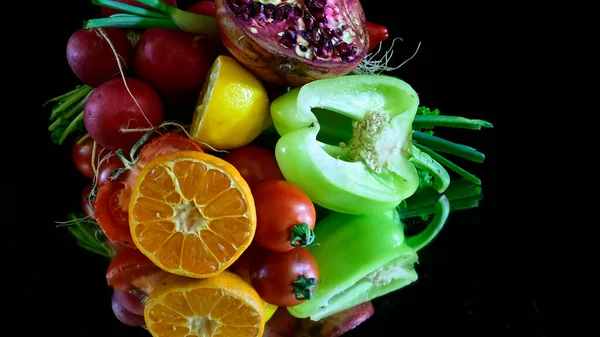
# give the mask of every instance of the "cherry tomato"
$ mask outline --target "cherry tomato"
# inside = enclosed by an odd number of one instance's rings
[[[281,180],[269,180],[260,184],[253,190],[257,219],[257,223],[255,235],[255,241],[263,247],[276,252],[286,252],[298,247],[304,247],[312,245],[315,239],[313,231],[316,221],[316,212],[314,204],[306,194],[299,188],[291,183]]]
[[[89,197],[93,187],[92,183],[90,183],[86,185],[82,191],[81,198],[81,204],[82,210],[84,214],[87,218],[91,220],[95,220],[94,201],[95,200],[89,199]]]
[[[262,248],[255,243],[253,241],[251,244],[233,264],[229,267],[230,271],[238,275],[248,283],[250,283],[250,262],[256,255],[262,251]]]
[[[135,291],[141,292],[146,295],[150,293],[154,286],[168,275],[168,273],[159,268],[150,260],[138,250],[129,248],[124,248],[112,259],[106,273],[106,278],[109,285],[115,289],[128,292]]]
[[[116,170],[125,166],[118,156],[113,154],[109,157],[101,162],[98,168],[97,185],[101,185],[110,178],[112,173]]]
[[[152,139],[141,147],[136,164],[141,168],[147,164],[151,160],[159,156],[185,150],[190,150],[203,152],[201,146],[193,140],[181,134],[170,132]]]
[[[72,158],[75,165],[78,170],[85,176],[91,179],[95,178],[94,177],[94,173],[92,165],[92,156],[94,141],[91,137],[87,137],[85,140],[79,143],[74,143],[72,147]],[[97,168],[99,160],[98,159],[101,152],[106,152],[102,146],[96,143],[96,156],[94,164]]]
[[[255,255],[250,263],[250,274],[251,284],[263,300],[274,305],[284,307],[290,307],[300,304],[306,300],[310,300],[317,289],[320,276],[318,266],[315,260],[308,250],[304,248],[297,248],[290,251],[281,253],[263,250]]]
[[[239,171],[241,176],[245,179],[251,189],[255,188],[260,183],[267,180],[285,180],[278,165],[274,154],[268,150],[262,147],[254,145],[247,145],[232,150],[226,155],[224,159],[235,167]]]
[[[379,43],[388,39],[389,35],[387,27],[371,22],[367,21],[366,26],[367,26],[367,30],[369,37],[369,52],[379,47]]]

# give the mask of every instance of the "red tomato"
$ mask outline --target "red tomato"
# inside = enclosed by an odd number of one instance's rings
[[[369,47],[368,52],[369,52],[379,47],[380,42],[382,42],[388,39],[389,35],[387,27],[371,22],[367,21],[366,25],[369,38]]]
[[[128,206],[131,195],[131,191],[125,184],[118,180],[107,180],[98,190],[94,206],[96,219],[100,228],[101,228],[107,238],[121,245],[132,248],[136,248],[132,240],[128,220]]]
[[[101,186],[104,182],[110,178],[112,173],[116,170],[124,167],[124,165],[120,158],[117,155],[113,154],[107,158],[101,161],[99,165],[98,170],[97,185]]]
[[[82,191],[81,198],[81,204],[82,210],[84,214],[87,218],[91,220],[95,220],[94,201],[95,200],[89,199],[89,197],[93,187],[92,183],[90,183],[86,185]]]
[[[121,245],[132,248],[136,248],[132,241],[130,231],[128,219],[128,209],[132,191],[137,177],[142,168],[146,163],[160,155],[167,154],[183,150],[191,150],[202,151],[200,145],[186,137],[175,133],[167,133],[149,141],[141,147],[136,166],[125,171],[115,179],[111,179],[103,182],[98,191],[95,203],[95,210],[97,222],[107,238]]]
[[[106,278],[109,285],[115,289],[128,292],[133,291],[140,291],[147,295],[149,294],[156,284],[166,277],[168,273],[159,268],[150,260],[137,249],[124,248],[112,259],[106,273]]]
[[[253,242],[242,254],[230,267],[230,271],[238,275],[248,283],[250,283],[250,262],[256,255],[262,251],[262,248]]]
[[[287,252],[281,253],[263,250],[255,255],[250,263],[250,274],[251,284],[263,300],[271,304],[282,307],[291,307],[302,303],[303,301],[311,299],[319,281],[319,270],[316,262],[308,250],[304,248],[297,248]]]
[[[316,221],[316,212],[314,204],[306,194],[298,187],[286,181],[280,180],[269,180],[258,185],[252,192],[255,202],[257,221],[255,236],[255,241],[263,247],[276,252],[286,252],[298,247],[303,247],[311,245],[315,239],[313,231]]]
[[[193,140],[181,134],[170,132],[152,139],[141,147],[136,164],[141,168],[147,164],[151,160],[159,156],[185,150],[190,150],[203,152],[201,146]]]
[[[262,147],[254,145],[247,145],[232,150],[226,155],[224,159],[235,167],[248,184],[251,189],[255,187],[260,183],[267,180],[285,180],[278,166],[275,155],[268,150]]]
[[[94,173],[92,165],[92,156],[94,141],[91,137],[87,137],[85,140],[80,143],[74,143],[72,147],[72,158],[75,165],[78,170],[85,176],[91,179],[95,178],[94,177]],[[106,152],[102,146],[96,143],[96,158],[94,164],[96,168],[99,162],[98,158],[101,152]]]

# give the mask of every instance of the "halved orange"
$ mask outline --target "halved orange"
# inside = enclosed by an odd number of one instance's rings
[[[263,303],[255,289],[238,276],[228,271],[224,271],[217,276],[205,279],[195,279],[187,278],[176,275],[170,275],[155,287],[145,302],[144,317],[148,331],[155,337],[259,337],[263,334],[265,323]]]
[[[222,159],[206,153],[195,151],[179,151],[174,153],[160,156],[148,162],[141,172],[134,187],[129,207],[129,224],[133,242],[138,249],[160,268],[170,273],[193,278],[207,278],[219,274],[232,264],[249,246],[254,236],[256,227],[256,212],[253,197],[247,184],[234,167]]]

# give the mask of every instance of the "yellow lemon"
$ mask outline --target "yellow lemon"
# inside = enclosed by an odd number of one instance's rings
[[[194,113],[190,134],[195,140],[216,149],[228,150],[246,145],[253,141],[263,131],[270,126],[272,122],[269,108],[270,104],[267,92],[261,81],[232,57],[221,55],[214,62],[210,70],[199,97],[198,103]]]
[[[273,305],[263,301],[264,310],[265,322],[267,322],[274,314],[278,308],[278,306]]]

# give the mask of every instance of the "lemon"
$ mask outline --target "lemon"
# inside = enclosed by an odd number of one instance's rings
[[[269,320],[274,314],[278,308],[279,307],[268,303],[263,300],[265,322]]]
[[[259,79],[232,57],[221,55],[214,61],[200,94],[190,130],[190,135],[197,141],[216,149],[229,150],[249,144],[263,131],[270,126],[272,122],[269,109],[270,103],[266,89]]]

